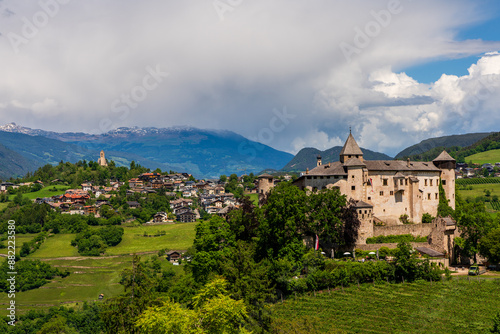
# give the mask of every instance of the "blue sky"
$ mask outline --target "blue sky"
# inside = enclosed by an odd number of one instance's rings
[[[437,81],[443,73],[450,75],[464,76],[468,74],[468,69],[472,64],[476,63],[480,55],[477,55],[454,59],[438,59],[434,60],[430,59],[424,63],[401,69],[410,76],[422,83],[431,83]],[[460,27],[456,32],[456,40],[462,40],[479,39],[485,41],[496,41],[500,40],[500,1],[477,1],[482,9],[482,18],[477,22]]]
[[[294,154],[306,146],[324,150],[344,143],[350,128],[360,146],[393,156],[405,148],[427,138],[463,133],[497,131],[500,127],[500,53],[500,2],[464,0],[354,0],[350,1],[246,0],[238,1],[218,0],[195,3],[175,0],[43,1],[0,0],[0,124],[15,122],[20,125],[54,131],[75,131],[101,133],[123,126],[164,127],[189,125],[194,127],[231,130],[251,139]]]

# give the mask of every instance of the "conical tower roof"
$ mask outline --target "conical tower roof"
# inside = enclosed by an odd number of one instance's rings
[[[443,151],[438,157],[433,160],[433,162],[444,161],[455,161],[455,159],[448,154],[444,149]]]
[[[355,156],[357,155],[362,157],[363,153],[359,147],[351,133],[350,133],[340,153],[341,157],[343,155],[348,155]]]

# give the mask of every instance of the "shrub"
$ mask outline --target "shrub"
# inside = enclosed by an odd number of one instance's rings
[[[426,224],[431,223],[433,222],[431,221],[433,221],[435,217],[434,217],[428,213],[424,213],[422,216],[422,223]]]

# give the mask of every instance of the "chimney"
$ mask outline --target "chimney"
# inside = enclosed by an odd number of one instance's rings
[[[309,170],[310,169],[306,168],[306,174],[309,174]]]
[[[322,160],[320,159],[322,159],[320,155],[318,155],[317,158],[317,166],[321,166],[322,162]]]
[[[408,157],[407,162],[407,166],[409,169],[410,165],[410,160]]]

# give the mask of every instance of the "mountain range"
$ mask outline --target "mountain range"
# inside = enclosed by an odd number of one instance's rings
[[[119,166],[127,166],[133,161],[153,170],[159,168],[164,171],[188,172],[199,178],[217,178],[221,175],[258,173],[264,170],[287,172],[299,172],[316,167],[316,158],[320,154],[323,163],[338,161],[342,147],[336,146],[324,151],[313,148],[305,148],[293,155],[247,139],[231,131],[199,129],[191,127],[156,128],[122,127],[103,134],[89,134],[81,132],[70,132],[62,133],[28,128],[11,123],[0,127],[0,178],[4,180],[10,177],[24,176],[28,172],[46,164],[56,164],[62,161],[76,162],[80,160],[97,161],[100,151],[104,149],[107,160],[113,160]],[[487,138],[490,133],[472,133],[474,134],[456,135],[427,139],[400,152],[395,158],[410,157],[440,148],[467,147]],[[361,148],[366,160],[393,160],[388,155]]]
[[[27,128],[11,123],[0,127],[0,141],[5,147],[18,153],[38,166],[46,164],[55,164],[60,161],[97,160],[100,151],[105,150],[107,160],[114,160],[117,165],[128,165],[133,161],[151,169],[159,168],[168,171],[188,172],[199,178],[217,178],[223,174],[257,173],[267,168],[279,169],[292,159],[293,155],[247,139],[231,131],[209,130],[188,127],[156,128],[151,127],[145,128],[134,127],[128,128],[119,128],[103,134],[69,133],[61,133]]]

